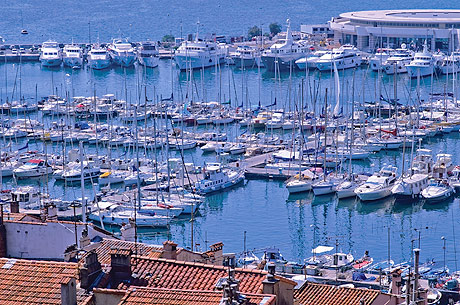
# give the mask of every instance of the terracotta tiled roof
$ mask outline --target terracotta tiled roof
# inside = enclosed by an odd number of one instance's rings
[[[77,276],[77,264],[71,263],[14,259],[0,258],[0,304],[61,304],[61,281]]]
[[[315,284],[306,282],[302,287],[294,292],[294,298],[298,300],[300,305],[353,305],[360,304],[361,299],[366,304],[371,304],[376,299],[380,292],[376,290],[353,288],[339,288],[336,286],[320,284]]]
[[[216,289],[215,284],[222,278],[227,277],[228,272],[226,267],[220,266],[208,265],[200,263],[185,262],[158,258],[132,257],[131,261],[132,267],[132,273],[138,275],[132,280],[131,285],[174,289],[197,290],[204,290],[211,291]],[[262,282],[266,277],[267,272],[258,270],[235,268],[235,278],[240,281],[240,291],[244,293],[261,293],[263,286]],[[126,284],[123,283],[117,288],[122,289],[127,289]]]
[[[136,244],[133,242],[125,241],[114,239],[103,239],[100,243],[95,250],[98,256],[98,261],[103,265],[109,265],[111,261],[110,256],[110,252],[114,249],[131,249],[134,254],[136,251]],[[137,254],[141,256],[150,257],[160,257],[162,253],[163,249],[161,246],[154,246],[141,243],[137,243]]]
[[[219,305],[222,298],[222,292],[208,291],[185,290],[139,287],[131,287],[127,292],[118,305],[183,305],[187,304],[200,305]],[[246,294],[245,296],[248,301],[247,305],[260,305],[258,304],[270,305],[275,303],[275,297],[270,295],[252,295]]]

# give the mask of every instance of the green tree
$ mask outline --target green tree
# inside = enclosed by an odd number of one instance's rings
[[[281,26],[280,24],[275,22],[276,23],[272,23],[269,25],[269,29],[272,36],[274,36],[279,33],[281,32]]]
[[[261,36],[262,35],[262,31],[259,27],[255,26],[251,27],[248,31],[248,39],[251,40],[252,40],[253,37]]]
[[[173,42],[175,41],[175,37],[172,35],[164,35],[162,39],[162,42]]]

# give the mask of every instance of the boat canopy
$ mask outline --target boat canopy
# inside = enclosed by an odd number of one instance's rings
[[[319,254],[319,253],[328,252],[334,249],[334,247],[330,246],[318,246],[312,250],[312,253]]]

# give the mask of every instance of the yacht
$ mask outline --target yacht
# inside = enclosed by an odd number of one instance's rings
[[[258,67],[262,65],[260,50],[258,48],[244,45],[245,46],[239,46],[234,53],[231,53],[230,56],[234,63],[237,68],[251,68]]]
[[[316,65],[317,61],[324,55],[332,52],[329,50],[319,50],[312,53],[307,54],[305,57],[301,57],[301,58],[295,61],[295,63],[300,70],[307,70],[305,69],[313,70],[317,68]]]
[[[71,45],[65,45],[63,51],[63,62],[65,66],[72,68],[81,68],[83,64],[83,57],[82,50],[80,46],[73,44],[69,44]]]
[[[40,159],[31,159],[24,164],[17,168],[13,170],[13,173],[15,177],[20,178],[25,178],[40,177],[45,175],[50,174],[54,171],[53,170],[49,164],[44,160]]]
[[[101,70],[102,69],[108,68],[111,64],[111,59],[109,54],[106,48],[103,47],[98,44],[94,44],[96,45],[92,45],[90,51],[88,52],[87,59],[89,65],[91,69]]]
[[[323,55],[316,63],[317,69],[321,71],[333,71],[335,65],[339,71],[340,70],[357,67],[361,65],[362,63],[361,53],[359,51],[356,47],[349,45],[344,45],[339,48],[335,49],[330,53]]]
[[[407,73],[407,69],[406,66],[413,60],[414,56],[413,52],[403,47],[402,48],[396,49],[393,55],[389,57],[383,64],[383,70],[387,75],[391,75],[395,73]]]
[[[432,53],[429,52],[425,41],[422,52],[416,52],[414,58],[406,67],[410,77],[413,78],[419,77],[429,76],[433,74],[435,70],[435,59]]]
[[[459,71],[460,65],[460,51],[455,51],[449,56],[444,57],[441,61],[439,68],[442,74],[453,74]]]
[[[197,34],[195,41],[184,41],[176,51],[175,56],[175,60],[176,64],[180,70],[193,69],[199,69],[203,68],[212,67],[218,64],[224,63],[225,61],[227,50],[225,47],[220,45],[215,42],[211,41],[204,41],[199,39]]]
[[[355,192],[361,201],[370,201],[382,199],[391,195],[392,193],[391,191],[393,187],[396,180],[396,168],[392,166],[388,165],[383,167],[379,172],[375,173],[362,185],[355,189]]]
[[[454,191],[454,189],[450,186],[446,180],[438,180],[432,179],[430,183],[421,193],[422,198],[427,202],[433,203],[447,200],[449,198],[453,195]]]
[[[157,67],[159,62],[159,52],[157,46],[154,42],[147,41],[145,42],[141,42],[139,47],[138,48],[138,55],[137,53],[139,63],[144,66],[146,67],[153,68]]]
[[[289,18],[287,21],[287,27],[286,38],[281,41],[274,44],[266,51],[262,55],[262,61],[267,70],[271,71],[275,71],[275,68],[281,70],[288,70],[296,68],[295,61],[301,58],[306,56],[310,51],[310,46],[304,41],[294,41],[292,35]]]
[[[67,182],[74,182],[81,181],[81,164],[78,162],[74,162],[74,164],[67,169],[62,172],[61,178]],[[100,168],[96,165],[94,161],[83,161],[83,180],[93,179],[97,179],[100,174]]]
[[[393,49],[377,49],[376,53],[369,60],[369,64],[371,68],[371,70],[375,72],[382,69],[384,64],[389,57],[391,57],[394,51]]]
[[[133,65],[136,60],[136,53],[131,43],[126,40],[128,39],[113,39],[112,43],[108,47],[108,51],[114,63],[122,67],[129,67]]]
[[[62,57],[61,50],[57,42],[52,41],[48,41],[43,43],[41,48],[40,59],[42,66],[47,67],[56,67],[61,65],[62,61]]]
[[[204,178],[195,184],[195,188],[198,193],[206,194],[222,190],[235,185],[244,180],[244,170],[234,170],[227,168],[222,168],[222,165],[219,163],[208,163],[204,171]]]

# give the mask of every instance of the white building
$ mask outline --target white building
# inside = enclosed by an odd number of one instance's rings
[[[445,51],[459,48],[458,46],[460,32],[460,10],[442,9],[414,9],[412,10],[387,10],[371,11],[349,12],[341,14],[329,22],[331,30],[334,32],[334,42],[344,44],[352,44],[363,50],[372,50],[381,47],[399,47],[403,43],[410,45],[422,45],[426,39],[432,50],[440,49]]]

